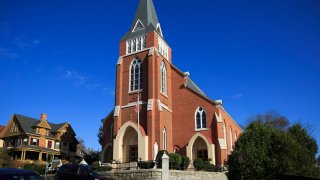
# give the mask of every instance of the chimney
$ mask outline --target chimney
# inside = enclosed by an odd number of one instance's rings
[[[43,121],[47,121],[47,114],[43,113],[42,113],[40,117],[40,120]]]

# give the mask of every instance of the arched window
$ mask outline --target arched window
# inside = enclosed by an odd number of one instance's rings
[[[130,91],[133,91],[142,89],[142,78],[143,70],[142,63],[140,59],[134,59],[131,65],[130,72]]]
[[[162,61],[160,66],[161,80],[160,85],[161,83],[161,91],[162,93],[167,94],[167,79],[166,75],[167,75],[166,71],[166,67],[164,61]]]
[[[232,133],[232,129],[230,126],[230,151],[232,151],[233,147],[233,140],[232,137],[233,139],[232,135],[233,137]]]
[[[163,150],[167,150],[167,137],[166,130],[167,129],[163,128],[162,135],[162,144]]]
[[[235,134],[234,140],[236,141],[237,139],[237,133],[236,130],[234,134]]]
[[[225,147],[227,147],[226,138],[227,140],[226,135],[226,125],[224,121],[223,123],[223,131],[224,139]]]
[[[196,122],[196,128],[197,130],[206,129],[206,114],[203,108],[201,107],[199,107],[196,112],[196,118],[195,116]]]

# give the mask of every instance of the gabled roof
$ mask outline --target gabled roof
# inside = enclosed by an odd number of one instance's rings
[[[41,121],[40,120],[25,116],[24,115],[14,114],[14,116],[19,123],[21,127],[24,132],[24,133],[35,134],[36,134],[35,129],[33,127],[37,126]],[[49,132],[49,137],[54,137],[54,133],[58,131],[61,127],[65,125],[67,123],[55,124],[48,122],[48,124],[51,128]]]
[[[42,121],[36,126],[38,127],[47,129],[51,129],[51,128],[47,121]]]
[[[5,126],[1,126],[0,124],[0,135],[3,130],[4,130]]]
[[[129,32],[125,33],[127,34],[120,40],[126,40],[136,36],[144,34],[151,31],[155,30],[162,36],[161,27],[159,27],[159,22],[154,5],[152,0],[140,0],[140,2],[133,21]],[[143,28],[136,28],[139,30],[135,31],[134,30],[137,25],[141,27],[140,25],[142,25],[139,23],[142,23]],[[158,27],[160,31],[157,31]]]
[[[187,76],[186,81],[186,87],[187,87],[200,94],[201,95],[206,97],[205,93],[191,80],[189,76]]]

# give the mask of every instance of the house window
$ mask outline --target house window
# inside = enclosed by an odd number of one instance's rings
[[[199,107],[196,112],[196,118],[195,116],[196,122],[196,130],[201,130],[206,129],[206,114],[203,108],[201,107]]]
[[[52,147],[52,141],[48,141],[47,148],[51,149]]]
[[[18,130],[17,126],[15,122],[13,122],[13,123],[10,130],[11,133],[17,132]]]
[[[24,138],[22,144],[24,145],[28,145],[28,138]]]
[[[46,136],[49,136],[49,130],[46,130]]]
[[[163,128],[162,135],[162,144],[163,150],[167,150],[167,137],[166,130],[167,129]]]
[[[36,134],[40,134],[40,128],[36,128]]]
[[[133,91],[142,89],[142,79],[143,69],[141,60],[137,59],[134,59],[132,64],[130,68],[130,91]]]
[[[60,149],[60,141],[56,141],[55,144],[55,149]]]
[[[31,138],[31,140],[30,145],[34,146],[38,146],[39,139],[33,138]]]
[[[161,78],[161,83],[160,81],[161,87],[161,92],[165,94],[167,94],[167,80],[166,73],[167,75],[166,71],[166,67],[164,61],[162,61],[161,64],[160,68]]]
[[[146,47],[146,37],[145,35],[143,36],[137,37],[127,41],[127,54],[129,54],[137,52],[145,49]]]

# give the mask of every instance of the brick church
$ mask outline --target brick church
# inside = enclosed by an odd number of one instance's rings
[[[166,150],[170,153],[174,152],[187,157],[192,161],[198,158],[210,159],[212,163],[219,166],[224,164],[242,130],[224,108],[221,100],[214,100],[208,97],[190,78],[189,73],[181,71],[172,62],[172,51],[163,34],[152,0],[140,0],[138,8],[130,29],[120,41],[120,50],[119,57],[116,67],[116,81],[115,108],[103,121],[103,131],[102,162],[107,163],[113,160],[124,162],[131,162],[141,158],[143,160],[153,160],[157,150]],[[136,110],[139,101],[139,124]]]

